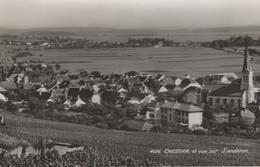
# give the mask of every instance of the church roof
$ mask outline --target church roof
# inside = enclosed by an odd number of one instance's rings
[[[233,83],[232,84],[224,86],[211,92],[210,92],[209,96],[215,96],[230,97],[241,97],[243,94],[243,90],[240,89],[240,84],[234,83]]]
[[[203,84],[202,90],[206,90],[213,91],[227,85],[228,84],[205,84],[204,86]]]

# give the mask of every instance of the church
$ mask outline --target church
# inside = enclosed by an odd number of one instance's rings
[[[248,46],[246,41],[245,48],[244,57],[242,70],[241,73],[241,78],[234,80],[229,84],[225,84],[218,88],[214,90],[210,90],[208,93],[207,98],[207,104],[213,107],[219,105],[224,105],[231,104],[241,109],[245,108],[243,109],[249,108],[249,106],[257,106],[258,109],[260,105],[259,96],[260,98],[260,83],[256,81],[253,74],[253,70],[250,63],[249,58],[249,51]]]

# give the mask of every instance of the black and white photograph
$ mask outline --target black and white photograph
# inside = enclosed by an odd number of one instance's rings
[[[196,166],[260,166],[260,0],[255,0],[0,0],[0,167],[151,167]]]

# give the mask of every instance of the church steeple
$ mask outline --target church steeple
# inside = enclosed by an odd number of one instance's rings
[[[245,47],[244,56],[244,60],[243,65],[242,72],[245,72],[250,70],[249,67],[250,69],[248,59],[248,42],[246,38],[245,40]]]
[[[251,103],[255,101],[255,96],[253,80],[253,71],[251,67],[250,63],[248,59],[249,55],[248,48],[248,36],[246,36],[245,39],[245,46],[244,59],[243,66],[241,74],[241,91],[242,89],[245,93],[245,96],[243,100],[243,105],[245,108],[246,104],[247,104]]]

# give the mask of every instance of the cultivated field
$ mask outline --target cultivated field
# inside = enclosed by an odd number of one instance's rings
[[[126,72],[131,70],[152,72],[173,74],[182,76],[186,73],[196,76],[202,76],[210,73],[227,72],[240,72],[242,67],[243,57],[242,55],[233,54],[208,48],[194,47],[172,47],[168,48],[123,48],[101,49],[88,49],[84,50],[80,49],[63,49],[41,50],[36,50],[32,51],[36,56],[23,58],[38,61],[43,61],[54,64],[57,63],[62,64],[62,66],[70,70],[75,71],[79,69],[86,69],[89,71],[97,70],[107,74],[113,72],[115,73]],[[259,60],[260,58],[254,58],[253,67],[255,72],[260,72]],[[39,57],[41,53],[43,56]]]
[[[178,165],[260,165],[260,141],[258,140],[225,137],[203,136],[184,135],[176,134],[163,134],[139,132],[131,132],[112,130],[105,130],[92,127],[75,124],[65,123],[61,123],[50,121],[40,120],[27,117],[21,117],[5,113],[7,118],[7,126],[4,131],[10,135],[25,139],[31,142],[33,142],[40,137],[49,137],[55,140],[79,144],[86,146],[95,146],[106,155],[121,156],[129,156],[137,159],[144,160],[147,158],[164,164],[168,163]],[[155,149],[187,149],[194,150],[192,149],[205,150],[220,150],[216,153],[169,153],[167,154],[162,152],[161,154],[151,153],[150,151]],[[234,153],[226,154],[221,152],[224,148],[235,149],[248,150],[248,153]]]

